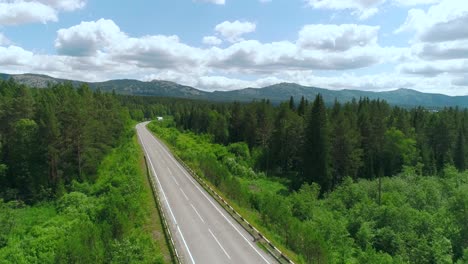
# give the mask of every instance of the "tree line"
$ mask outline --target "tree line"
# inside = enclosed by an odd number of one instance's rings
[[[390,177],[382,177],[374,180],[345,178],[334,190],[320,195],[320,186],[316,183],[304,183],[296,190],[288,188],[288,180],[252,170],[251,166],[257,159],[255,151],[251,152],[246,142],[238,142],[225,145],[213,143],[213,137],[207,134],[197,134],[189,130],[182,131],[176,128],[172,118],[167,118],[162,121],[154,121],[147,126],[198,174],[207,180],[232,203],[241,208],[244,216],[293,259],[297,263],[466,263],[468,259],[468,230],[466,205],[468,205],[468,171],[460,172],[451,165],[446,166],[437,176],[418,175],[415,167],[405,167],[402,172]]]
[[[150,118],[156,115],[173,115],[176,126],[180,129],[212,135],[214,142],[226,145],[237,142],[246,142],[256,159],[254,167],[271,175],[283,177],[290,179],[294,188],[298,188],[304,183],[319,183],[323,192],[333,189],[346,177],[371,179],[398,174],[406,167],[412,167],[420,175],[439,175],[447,164],[451,164],[461,171],[467,169],[467,146],[468,110],[451,107],[436,110],[420,107],[409,109],[390,105],[384,101],[362,98],[345,103],[334,102],[331,106],[325,104],[322,97],[318,95],[312,103],[302,97],[297,104],[293,98],[279,105],[273,105],[267,100],[258,101],[244,104],[238,103],[213,103],[180,99],[129,97],[121,97],[123,104],[129,107],[131,115],[137,119]]]
[[[87,85],[83,85],[75,89],[70,83],[54,85],[46,89],[32,89],[16,83],[11,79],[7,81],[0,81],[0,187],[0,198],[7,200],[22,200],[28,202],[33,202],[65,193],[66,187],[74,180],[83,181],[88,180],[92,181],[99,163],[107,152],[116,145],[123,132],[126,124],[130,118],[128,112],[120,104],[115,95],[91,91]]]

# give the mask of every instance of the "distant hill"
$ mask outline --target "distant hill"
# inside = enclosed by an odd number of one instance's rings
[[[377,92],[354,90],[331,90],[320,88],[303,86],[293,83],[281,83],[261,88],[251,88],[229,91],[222,91],[208,92],[199,90],[192,87],[178,84],[173,82],[157,80],[146,82],[128,79],[114,80],[102,82],[89,82],[88,85],[93,89],[99,89],[105,92],[110,92],[114,91],[120,94],[150,96],[172,97],[218,101],[235,101],[246,102],[254,100],[268,99],[273,103],[277,103],[288,100],[292,95],[297,101],[303,96],[311,101],[319,92],[324,98],[325,102],[331,103],[336,99],[341,102],[349,101],[355,98],[368,97],[371,99],[382,99],[393,105],[398,105],[407,107],[422,106],[434,108],[438,108],[446,106],[456,106],[468,108],[468,96],[450,96],[439,94],[424,93],[409,89],[401,89],[383,92]],[[70,82],[76,86],[84,83],[83,82],[71,80],[59,79],[45,75],[31,74],[9,75],[0,73],[0,79],[14,78],[18,82],[37,88],[46,88],[49,83],[53,84],[65,82]]]

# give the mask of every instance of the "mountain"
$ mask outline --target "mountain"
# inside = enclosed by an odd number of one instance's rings
[[[167,81],[155,80],[148,82],[144,82],[136,80],[126,79],[121,80],[114,80],[103,82],[88,83],[92,89],[99,89],[106,92],[112,92],[114,89],[116,93],[131,95],[156,96],[172,97],[193,98],[197,98],[207,96],[208,92],[201,91],[192,87],[188,86],[181,85],[176,83]]]
[[[279,102],[284,101],[293,96],[297,100],[303,96],[311,101],[319,92],[323,96],[324,100],[329,104],[336,99],[341,102],[351,101],[354,98],[358,99],[362,97],[368,97],[371,99],[382,99],[393,105],[408,106],[406,107],[417,106],[436,107],[453,106],[468,107],[468,96],[450,96],[439,94],[424,93],[409,89],[400,89],[391,91],[377,92],[343,89],[345,90],[331,90],[320,88],[303,86],[292,83],[282,83],[260,88],[249,88],[238,90],[222,92],[217,91],[210,94],[212,99],[219,100],[224,97],[231,100],[244,101],[250,101],[254,99],[260,100],[266,98],[273,102]]]
[[[222,91],[208,92],[199,90],[192,87],[178,84],[173,82],[158,80],[154,80],[149,82],[128,79],[114,80],[102,82],[89,82],[88,85],[93,89],[99,89],[105,92],[110,92],[114,91],[121,94],[149,96],[175,97],[180,98],[198,99],[216,101],[233,101],[248,102],[254,100],[268,99],[273,103],[277,103],[288,100],[292,95],[297,101],[303,96],[312,101],[319,92],[328,104],[332,103],[336,99],[341,102],[349,101],[355,98],[368,97],[371,99],[382,99],[393,105],[398,105],[407,107],[422,106],[433,108],[438,108],[448,106],[456,106],[468,108],[468,96],[449,96],[441,94],[424,93],[409,89],[400,89],[391,91],[377,92],[343,89],[345,90],[331,90],[320,88],[303,86],[293,83],[281,83],[261,88],[248,88],[230,91]],[[12,78],[19,82],[33,87],[44,88],[49,84],[53,84],[65,82],[71,82],[75,87],[84,83],[84,82],[54,78],[46,75],[30,74],[25,74],[13,75],[0,73],[0,79],[5,79]]]

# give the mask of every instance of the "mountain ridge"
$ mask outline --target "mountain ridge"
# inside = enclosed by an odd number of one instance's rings
[[[10,74],[0,73],[0,78],[5,80],[11,78],[20,83],[37,88],[45,88],[50,84],[54,84],[66,82],[71,82],[75,87],[86,83],[94,90],[99,89],[104,92],[110,92],[114,91],[120,94],[130,95],[151,96],[171,97],[217,101],[231,101],[248,102],[254,100],[268,99],[273,103],[278,103],[288,100],[291,96],[298,100],[303,96],[309,100],[313,100],[316,95],[320,93],[328,104],[332,103],[335,99],[341,102],[344,102],[365,97],[384,100],[390,104],[408,107],[420,106],[438,108],[449,106],[456,106],[468,108],[468,96],[453,96],[435,93],[425,93],[407,88],[400,88],[395,90],[378,92],[374,91],[366,91],[349,89],[333,90],[285,82],[271,85],[261,88],[256,88],[248,87],[243,89],[227,91],[217,91],[209,92],[197,89],[191,86],[183,85],[170,81],[162,80],[142,81],[131,79],[118,79],[99,82],[87,82],[55,78],[47,75],[30,73],[22,74]]]

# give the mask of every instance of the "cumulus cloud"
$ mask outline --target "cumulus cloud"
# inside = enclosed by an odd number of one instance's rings
[[[0,71],[15,72],[33,72],[49,74],[58,77],[94,81],[123,77],[149,80],[156,79],[169,80],[207,90],[229,90],[250,87],[262,87],[280,82],[294,82],[304,85],[336,89],[348,88],[353,89],[384,90],[406,87],[429,91],[443,87],[454,93],[465,91],[462,85],[468,68],[468,61],[459,58],[445,59],[445,63],[434,62],[430,65],[423,57],[437,55],[437,58],[451,58],[463,53],[467,45],[456,42],[422,42],[407,55],[407,48],[381,47],[378,42],[378,27],[359,25],[306,25],[299,31],[296,41],[282,41],[265,43],[255,40],[240,40],[225,47],[212,46],[203,48],[194,47],[184,43],[178,36],[154,35],[139,37],[133,37],[122,31],[112,20],[101,19],[96,21],[84,22],[72,27],[58,30],[55,44],[58,55],[43,55],[34,53],[15,46],[4,47],[0,46]],[[368,75],[353,74],[353,70],[381,64],[401,63],[404,56],[404,63],[400,65],[395,73]],[[343,74],[331,76],[322,76],[325,71],[337,71],[344,70]]]
[[[205,36],[204,38],[203,36],[202,42],[207,45],[216,46],[221,44],[222,42],[222,40],[215,36]]]
[[[468,71],[468,26],[468,5],[462,5],[456,0],[444,0],[439,3],[431,6],[427,11],[420,9],[411,9],[408,13],[406,20],[395,32],[415,32],[415,37],[411,41],[411,49],[414,58],[408,62],[399,65],[398,69],[403,73],[413,75],[418,75],[438,78],[442,75],[449,75],[455,80],[460,80],[462,75]],[[454,80],[453,84],[462,82]]]
[[[107,49],[111,46],[119,43],[123,40],[127,38],[126,36],[112,20],[101,19],[97,21],[82,22],[78,25],[65,29],[58,30],[57,34],[57,38],[55,41],[55,46],[59,54],[74,56],[88,56],[96,54],[97,51]]]
[[[396,31],[396,33],[407,31],[415,31],[417,40],[428,42],[438,42],[455,40],[460,39],[468,39],[468,27],[466,26],[468,23],[468,5],[460,4],[460,1],[456,0],[444,0],[438,4],[430,7],[427,12],[421,9],[412,9],[408,11],[408,15],[405,22]]]
[[[158,35],[156,36],[148,36],[141,38],[129,38],[120,45],[113,47],[112,53],[112,57],[124,63],[131,63],[140,67],[162,69],[168,68],[181,70],[189,68],[197,67],[202,63],[205,51],[204,50],[192,47],[180,42],[178,36],[168,36]]]
[[[58,11],[70,11],[84,7],[86,3],[82,0],[48,0],[26,1],[16,0],[18,1],[0,0],[0,25],[16,25],[30,23],[45,23],[50,21],[54,22],[58,21]]]
[[[381,50],[377,47],[373,48],[354,48],[344,52],[339,52],[325,53],[319,50],[303,50],[294,43],[285,41],[281,42],[264,43],[254,40],[249,40],[236,43],[224,49],[212,49],[208,61],[208,66],[222,69],[239,71],[244,72],[259,72],[268,73],[280,70],[318,69],[325,70],[334,70],[353,69],[365,67],[378,63]]]
[[[302,48],[309,49],[315,49],[333,51],[345,51],[356,46],[366,46],[370,44],[375,45],[377,42],[379,27],[352,24],[332,25],[314,24],[316,25],[306,25],[300,30],[299,35],[298,43]]]
[[[222,36],[230,42],[236,42],[242,40],[241,36],[247,33],[254,32],[256,28],[256,24],[249,22],[242,22],[237,20],[233,22],[227,21],[225,21],[217,25],[216,24],[215,31],[216,31]]]
[[[196,65],[202,53],[202,50],[191,47],[180,42],[178,36],[166,36],[160,35],[135,38],[128,37],[112,20],[101,19],[97,21],[84,22],[66,29],[60,29],[57,33],[57,38],[55,42],[55,46],[59,54],[64,55],[80,57],[93,56],[99,53],[103,53],[115,60],[136,65],[140,67],[155,68],[178,68],[192,66]]]
[[[362,20],[366,19],[374,15],[379,11],[377,7],[385,2],[385,0],[307,0],[309,5],[315,8],[324,9],[328,9],[341,10],[346,9],[353,10],[353,14],[357,15]]]
[[[447,73],[458,74],[462,74],[468,72],[468,60],[462,59],[447,61],[420,61],[405,63],[399,65],[400,72],[409,74],[422,75],[430,77],[438,76],[438,75]]]
[[[425,60],[447,60],[464,58],[468,58],[468,40],[462,40],[460,41],[450,41],[439,43],[420,43],[413,45],[413,49],[415,54],[419,57]]]
[[[57,21],[58,19],[56,10],[49,6],[36,2],[0,2],[0,25],[16,25],[21,24],[32,23],[36,22],[45,23],[49,21]]]

